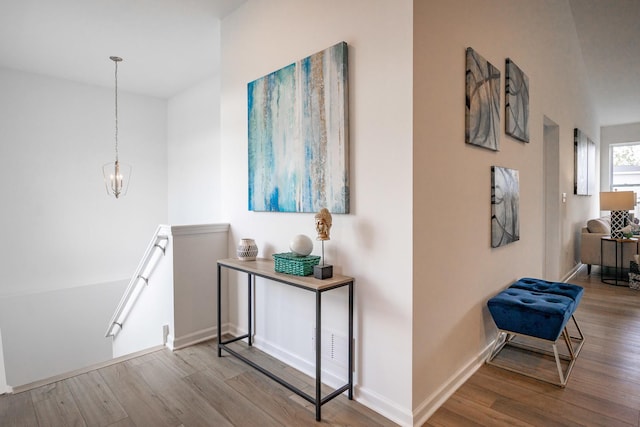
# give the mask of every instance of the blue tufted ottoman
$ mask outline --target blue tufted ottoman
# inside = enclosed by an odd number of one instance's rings
[[[580,301],[585,290],[580,286],[568,283],[547,281],[542,279],[528,278],[521,278],[509,287],[512,288],[528,289],[528,290],[565,296],[573,299],[576,305],[576,309]]]
[[[499,334],[487,361],[488,363],[562,386],[565,386],[579,352],[584,342],[584,338],[573,315],[578,306],[584,291],[582,287],[576,285],[531,278],[523,278],[489,300],[487,304],[490,313],[499,330]],[[498,363],[495,358],[505,346],[513,346],[540,353],[554,356],[560,381],[552,381],[527,371]],[[539,348],[517,342],[516,338],[520,335],[530,337],[550,343],[554,353],[544,351]],[[557,348],[557,343],[561,336],[567,346],[568,356],[560,355]],[[568,333],[567,324],[571,317],[580,336],[574,338]],[[569,362],[566,370],[562,368],[561,359]],[[573,348],[576,341],[577,347]]]

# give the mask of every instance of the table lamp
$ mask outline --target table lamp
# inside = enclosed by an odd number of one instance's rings
[[[614,192],[600,192],[600,209],[603,211],[611,211],[611,237],[616,239],[623,238],[623,232],[620,230],[627,225],[629,218],[629,210],[635,208],[635,193],[632,191],[618,191]]]

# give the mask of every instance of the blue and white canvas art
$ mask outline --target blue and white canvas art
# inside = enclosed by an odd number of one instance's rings
[[[324,207],[333,213],[349,213],[349,182],[348,171],[349,161],[347,44],[342,42],[249,83],[248,88],[248,160],[249,164],[248,203],[249,211],[316,212]]]

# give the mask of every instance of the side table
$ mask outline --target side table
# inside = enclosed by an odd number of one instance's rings
[[[315,406],[316,421],[321,421],[321,406],[346,391],[349,400],[353,399],[353,336],[354,278],[335,274],[332,278],[322,280],[309,276],[298,276],[275,272],[274,261],[265,259],[257,259],[253,261],[241,261],[237,259],[223,259],[217,261],[217,313],[218,357],[222,356],[223,350],[259,371],[309,402]],[[251,289],[256,277],[267,279],[265,283],[271,281],[314,293],[316,298],[315,311],[315,394],[311,395],[249,359],[233,349],[229,344],[246,338],[249,347],[253,345],[252,317],[253,308]],[[348,376],[346,384],[330,392],[323,397],[321,387],[322,383],[321,356],[321,331],[322,327],[321,314],[322,293],[347,286],[348,292]],[[232,269],[247,274],[248,296],[247,306],[248,320],[248,333],[223,341],[222,336],[221,295],[222,268]]]
[[[618,282],[628,282],[628,276],[625,276],[625,269],[628,270],[629,266],[625,268],[624,263],[624,250],[625,244],[634,243],[636,252],[634,253],[638,253],[638,238],[613,238],[609,236],[601,237],[601,282],[613,285],[618,285]],[[614,251],[615,259],[613,267],[604,265],[604,254],[605,244],[614,244]],[[612,268],[614,272],[613,276],[608,276],[604,273],[606,268]]]

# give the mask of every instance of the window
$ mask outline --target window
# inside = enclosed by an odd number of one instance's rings
[[[611,191],[632,191],[636,192],[636,201],[640,193],[640,141],[635,143],[611,145],[611,163],[610,167],[611,173]],[[636,218],[640,218],[640,211],[637,204],[634,212]]]

